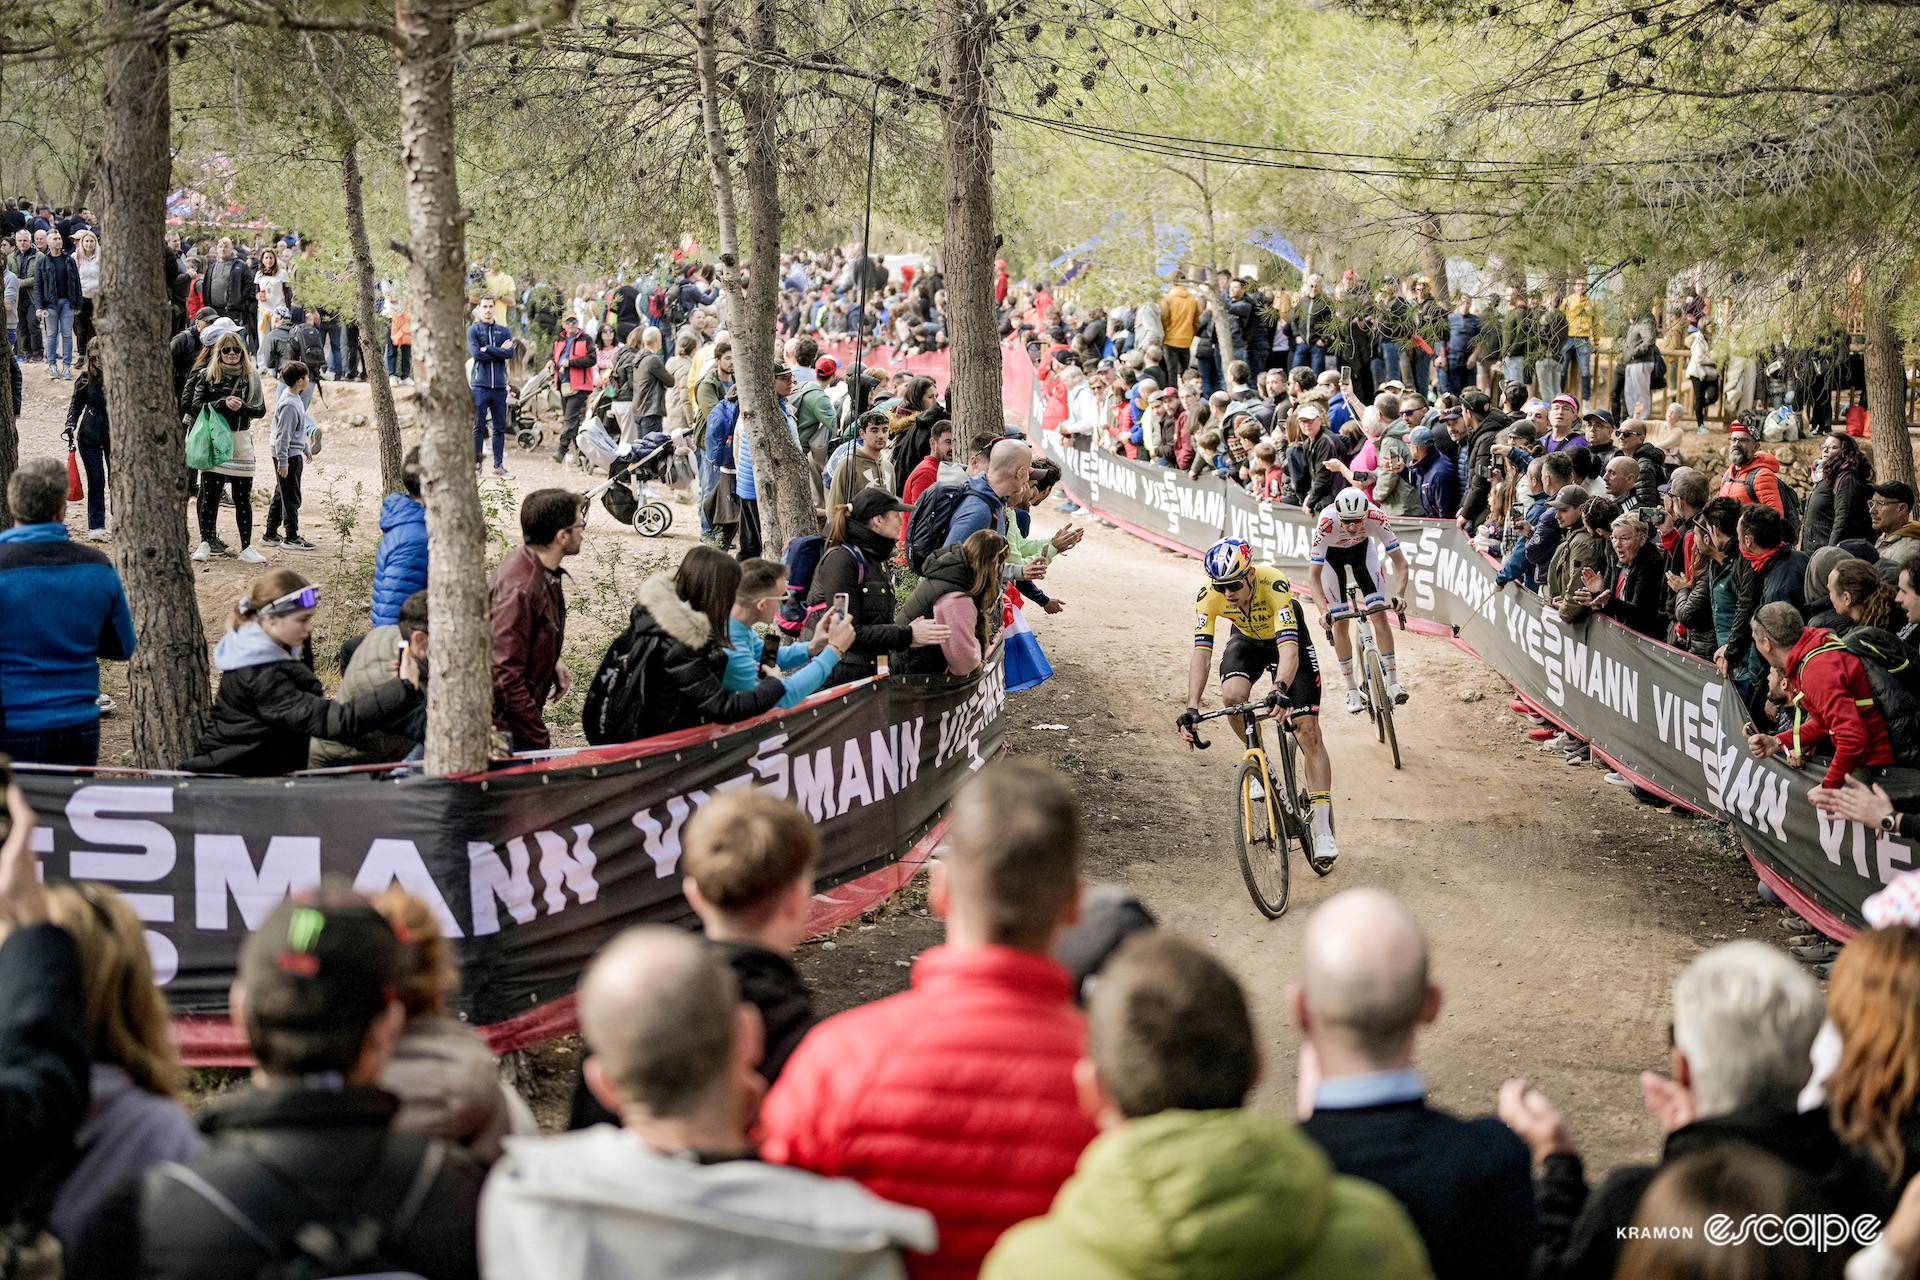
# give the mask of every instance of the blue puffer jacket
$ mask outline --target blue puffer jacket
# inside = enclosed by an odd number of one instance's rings
[[[429,553],[424,507],[421,502],[404,494],[390,493],[385,497],[380,514],[382,536],[377,550],[372,595],[371,619],[374,626],[395,624],[402,605],[409,596],[427,586]]]

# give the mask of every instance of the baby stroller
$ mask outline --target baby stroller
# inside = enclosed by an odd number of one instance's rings
[[[544,434],[539,415],[552,385],[552,362],[550,361],[538,372],[533,374],[517,388],[508,386],[508,407],[517,446],[521,451],[532,451],[541,448]]]
[[[631,401],[614,401],[609,399],[609,388],[603,387],[591,392],[585,411],[582,427],[576,438],[577,464],[589,473],[609,469],[625,438],[633,406]]]
[[[607,479],[586,492],[587,499],[599,498],[603,507],[620,523],[630,525],[645,537],[659,537],[670,528],[673,518],[672,507],[656,499],[649,482],[666,478],[675,453],[673,443],[665,432],[651,432],[632,443],[613,448],[609,459]],[[588,432],[584,429],[580,438],[585,441]]]

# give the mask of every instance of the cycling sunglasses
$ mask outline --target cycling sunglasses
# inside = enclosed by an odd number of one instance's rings
[[[1209,580],[1212,589],[1223,594],[1235,588],[1250,585],[1252,579],[1245,577],[1224,580]]]
[[[317,586],[310,585],[284,595],[264,605],[260,610],[261,616],[280,616],[317,607],[319,591]]]

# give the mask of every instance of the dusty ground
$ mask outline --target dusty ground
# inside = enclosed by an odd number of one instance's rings
[[[1437,1103],[1468,1113],[1491,1111],[1500,1079],[1524,1071],[1561,1103],[1596,1169],[1655,1155],[1660,1134],[1641,1108],[1636,1073],[1665,1063],[1670,982],[1701,949],[1743,935],[1783,943],[1741,860],[1722,849],[1712,826],[1637,803],[1629,793],[1533,748],[1500,680],[1463,652],[1433,638],[1403,637],[1401,671],[1415,698],[1397,718],[1405,768],[1395,773],[1364,722],[1337,712],[1327,717],[1342,860],[1324,881],[1295,866],[1292,908],[1280,922],[1264,921],[1248,899],[1235,864],[1226,816],[1232,748],[1189,752],[1170,729],[1184,693],[1193,562],[1098,526],[1058,565],[1049,586],[1069,604],[1066,612],[1034,623],[1060,674],[1040,690],[1009,696],[1012,750],[1050,760],[1077,777],[1088,816],[1090,875],[1131,886],[1163,921],[1221,954],[1252,991],[1269,1064],[1258,1102],[1280,1111],[1292,1107],[1295,1038],[1283,1010],[1302,925],[1313,906],[1341,888],[1374,883],[1403,895],[1428,928],[1447,1006],[1421,1043],[1420,1062]],[[304,530],[318,551],[267,553],[327,586],[330,606],[318,651],[325,658],[364,616],[379,487],[370,428],[339,427],[309,474]],[[904,988],[912,958],[941,937],[920,893],[911,890],[877,912],[805,947],[798,961],[829,1012]],[[576,671],[591,671],[610,632],[623,623],[640,572],[692,544],[693,510],[679,505],[673,533],[651,542],[599,518],[571,572],[569,654]],[[28,365],[23,455],[57,451],[69,386]],[[561,1041],[530,1055],[530,1091],[549,1124],[563,1114],[578,1043]],[[503,547],[519,495],[548,484],[578,483],[540,455],[514,454],[515,483],[488,488]],[[202,569],[200,598],[211,639],[250,575],[232,559]],[[363,387],[329,384],[317,416],[335,423],[367,409]],[[125,750],[109,717],[106,758]],[[124,673],[109,670],[108,691],[124,692]]]

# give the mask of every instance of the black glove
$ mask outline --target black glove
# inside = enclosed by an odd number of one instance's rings
[[[1197,709],[1189,707],[1176,719],[1176,729],[1188,729],[1197,726],[1200,722],[1200,714]]]
[[[1270,691],[1265,700],[1265,704],[1269,710],[1292,706],[1287,692],[1277,688]]]

